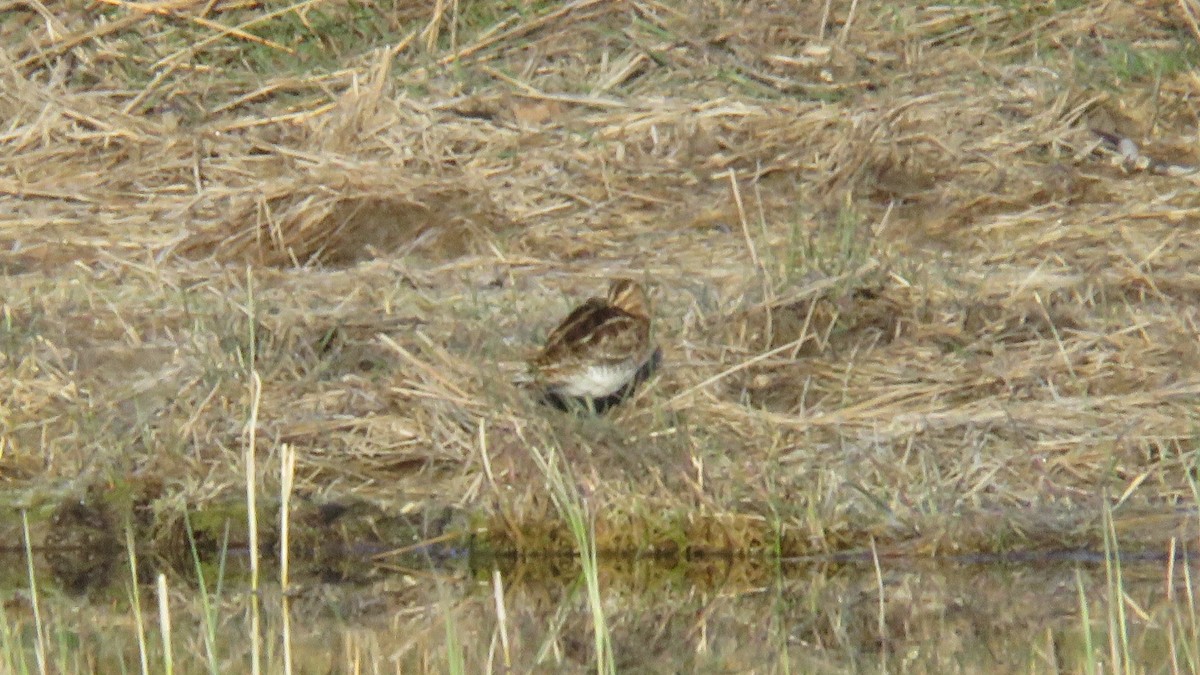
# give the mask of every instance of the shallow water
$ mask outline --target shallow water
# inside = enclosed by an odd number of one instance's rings
[[[685,563],[621,560],[600,566],[601,604],[618,672],[1075,672],[1096,663],[1108,669],[1127,659],[1135,670],[1196,670],[1200,633],[1187,584],[1194,571],[1183,561],[1126,562],[1118,568],[1087,560],[1041,560],[1016,563],[893,560],[766,565],[717,558]],[[296,672],[443,672],[460,657],[467,672],[585,672],[595,670],[594,626],[583,581],[571,558],[531,562],[454,560],[426,568],[381,560],[361,563],[355,575],[329,571],[295,577],[286,598],[280,592],[277,569],[264,570],[259,602],[261,664],[270,672],[280,672],[289,657]],[[127,560],[106,569],[107,578],[82,585],[43,558],[34,567],[45,658],[58,672],[140,670],[138,628]],[[245,560],[231,555],[224,565],[204,564],[207,593],[199,591],[194,570],[166,570],[172,661],[178,672],[250,670],[253,606]],[[38,634],[24,557],[12,554],[0,559],[4,568],[0,671],[37,666]],[[153,583],[137,585],[150,671],[166,666]],[[144,563],[140,576],[153,580],[158,572]]]

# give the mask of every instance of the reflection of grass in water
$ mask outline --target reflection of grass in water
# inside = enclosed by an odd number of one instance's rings
[[[203,639],[209,672],[220,673],[218,651],[216,604],[220,603],[227,549],[227,539],[223,540],[220,553],[215,595],[210,596],[209,586],[197,547],[193,530],[191,526],[190,518],[185,518],[185,526],[194,569],[196,576],[195,581],[198,593],[198,600],[203,620]]]
[[[1077,589],[1079,594],[1081,630],[1083,637],[1084,650],[1088,673],[1097,673],[1098,669],[1091,625],[1090,606],[1088,600],[1082,573],[1078,568],[1076,574]]]
[[[142,673],[149,673],[149,655],[146,638],[145,618],[142,610],[141,595],[139,588],[137,554],[132,527],[127,524],[125,530],[125,543],[130,575],[127,597],[132,611],[140,667]]]
[[[595,537],[594,518],[586,501],[579,493],[576,482],[557,447],[552,446],[545,450],[530,446],[530,452],[541,471],[552,499],[560,515],[565,520],[577,547],[593,627],[595,664],[598,673],[610,673],[615,672],[610,636],[601,599],[598,561]]]
[[[47,650],[45,629],[41,613],[41,604],[38,586],[34,569],[32,547],[27,514],[22,510],[23,541],[27,572],[29,595],[34,617],[35,641],[35,658],[40,672],[46,672],[47,666]]]
[[[1174,540],[1167,553],[1165,580],[1167,600],[1173,611],[1147,610],[1134,599],[1127,582],[1112,507],[1105,507],[1103,515],[1105,533],[1103,569],[1103,594],[1088,592],[1084,567],[1075,569],[1075,586],[1078,597],[1078,633],[1080,640],[1075,649],[1063,649],[1057,656],[1065,661],[1058,664],[1060,670],[1080,670],[1087,673],[1120,672],[1196,672],[1200,664],[1200,624],[1197,620],[1190,556],[1187,546],[1177,548]],[[1185,599],[1176,598],[1180,586],[1185,594]],[[1151,624],[1156,626],[1156,632],[1146,629]],[[1150,662],[1158,663],[1157,667],[1147,667]],[[1176,574],[1181,576],[1181,583],[1177,583]]]
[[[1084,672],[1090,662],[1101,672],[1119,672],[1122,663],[1151,672],[1190,672],[1196,646],[1195,621],[1186,598],[1163,599],[1160,573],[1125,561],[1119,576],[1097,565],[998,566],[984,570],[970,566],[933,566],[880,559],[880,571],[868,561],[847,565],[788,565],[780,569],[725,561],[706,573],[690,573],[685,565],[598,561],[604,627],[622,670],[670,672],[668,666],[707,672],[705,665],[723,662],[736,671],[847,672],[867,667],[891,672],[906,663],[915,672],[946,672],[957,664],[967,671]],[[396,658],[472,673],[497,658],[495,632],[501,614],[479,577],[424,583],[419,595],[398,578],[381,578],[374,585],[337,587],[348,598],[360,597],[378,609],[362,616],[342,611],[356,602],[301,605],[298,644],[328,645],[333,635],[349,647],[327,664],[336,673],[353,658]],[[573,668],[595,664],[593,602],[579,602],[584,580],[575,565],[564,566],[545,579],[518,568],[505,572],[507,617],[515,672],[555,665]],[[109,673],[118,661],[138,662],[137,601],[100,602],[81,607],[78,599],[59,593],[39,569],[36,586],[49,664],[65,664],[59,672],[86,670],[70,664],[93,663]],[[170,602],[146,650],[153,672],[163,672],[169,659],[178,672],[211,672],[211,655],[204,652],[207,612],[186,569],[169,586]],[[208,596],[217,619],[216,650],[223,664],[250,664],[248,598],[225,582],[225,592]],[[4,611],[0,672],[36,672],[36,633],[32,611],[20,617],[9,604]],[[280,672],[279,620],[265,622],[263,672]],[[1123,644],[1116,602],[1125,602],[1127,639]],[[1080,617],[1081,602],[1094,620],[1092,624]],[[320,589],[319,579],[296,586]],[[263,607],[275,612],[280,605],[268,600]],[[93,628],[79,631],[81,617]],[[379,606],[381,597],[399,600]],[[143,621],[156,621],[153,609]]]
[[[1110,653],[1113,659],[1112,668],[1127,673],[1134,662],[1131,658],[1129,638],[1129,625],[1126,613],[1126,596],[1118,543],[1113,518],[1111,500],[1106,499],[1103,514],[1105,537],[1105,573],[1108,613],[1108,633]],[[1088,656],[1096,655],[1093,650]]]

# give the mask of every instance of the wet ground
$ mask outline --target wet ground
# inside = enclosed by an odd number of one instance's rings
[[[1195,572],[1183,558],[1129,557],[1115,567],[1101,555],[1062,554],[1017,561],[978,560],[935,563],[908,559],[792,562],[772,565],[718,558],[689,561],[617,560],[600,564],[601,603],[617,672],[1082,672],[1093,666],[1160,672],[1195,669],[1200,633],[1188,585]],[[467,672],[584,672],[595,669],[594,626],[584,583],[572,558],[525,561],[448,558],[423,566],[416,558],[377,556],[333,567],[295,572],[287,594],[280,593],[278,568],[263,569],[258,603],[261,664],[276,673],[290,657],[295,672],[444,672],[460,658]],[[61,672],[139,670],[142,631],[151,672],[164,668],[163,642],[154,583],[160,570],[165,574],[173,666],[180,672],[250,670],[254,611],[246,556],[232,549],[225,559],[186,568],[157,568],[150,560],[139,563],[140,622],[135,611],[131,567],[123,557],[102,568],[70,575],[53,556],[35,554],[36,615],[24,555],[13,553],[1,557],[3,613],[0,671],[36,666],[39,621],[45,658]],[[196,582],[198,569],[205,579],[204,590]]]

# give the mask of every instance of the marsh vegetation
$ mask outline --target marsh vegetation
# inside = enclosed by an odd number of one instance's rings
[[[0,543],[6,563],[0,664],[70,671],[172,656],[181,670],[281,665],[282,597],[306,608],[298,635],[337,636],[340,650],[312,668],[499,669],[502,654],[519,668],[658,669],[670,664],[771,672],[857,669],[1200,670],[1189,561],[1197,554],[1200,270],[1196,92],[1200,7],[1194,2],[749,2],[449,0],[8,4],[0,29]],[[663,365],[633,398],[597,417],[551,410],[518,384],[529,356],[566,311],[620,275],[648,285]],[[285,558],[300,589],[278,590]]]

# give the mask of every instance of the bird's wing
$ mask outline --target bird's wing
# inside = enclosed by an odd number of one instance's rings
[[[535,365],[548,365],[570,359],[573,355],[586,355],[587,360],[599,363],[616,363],[639,356],[649,338],[649,324],[645,319],[636,317],[597,298],[592,298],[574,310],[548,337],[546,346],[535,360]]]

